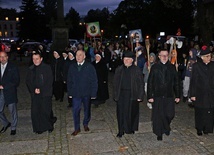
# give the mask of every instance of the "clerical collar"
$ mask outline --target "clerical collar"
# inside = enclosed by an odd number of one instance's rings
[[[76,63],[79,65],[83,65],[85,61],[85,60],[81,63]]]

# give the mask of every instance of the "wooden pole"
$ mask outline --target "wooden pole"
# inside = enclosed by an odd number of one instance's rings
[[[150,46],[150,42],[148,38],[146,39],[145,40],[145,45],[147,52],[148,68],[148,69],[150,73],[150,58],[149,54]]]

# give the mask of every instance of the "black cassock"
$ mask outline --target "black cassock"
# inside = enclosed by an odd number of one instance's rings
[[[33,130],[33,132],[42,132],[53,129],[53,124],[51,119],[52,105],[52,85],[53,79],[51,70],[50,66],[47,65],[42,63],[38,66],[34,66],[34,65],[30,67],[26,78],[26,83],[29,91],[31,95],[31,115]],[[35,94],[35,88],[39,88],[41,93],[39,94]]]
[[[123,75],[121,81],[121,90],[119,99],[117,103],[117,112],[118,128],[120,133],[122,133],[124,132],[128,134],[133,133],[133,131],[137,131],[138,130],[139,118],[139,102],[138,104],[137,100],[131,100],[131,67],[128,68],[124,67],[124,70]]]

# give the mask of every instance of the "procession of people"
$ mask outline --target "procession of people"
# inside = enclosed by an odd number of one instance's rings
[[[174,118],[176,105],[182,99],[183,103],[188,102],[189,106],[195,110],[195,126],[198,137],[204,134],[213,133],[214,121],[214,83],[213,48],[204,45],[200,49],[195,46],[199,44],[184,46],[181,51],[176,44],[171,45],[166,43],[162,44],[151,44],[148,46],[142,42],[131,46],[130,42],[111,42],[104,44],[101,40],[96,43],[95,39],[92,43],[88,42],[84,44],[74,45],[70,45],[61,51],[53,50],[50,61],[46,55],[44,60],[44,52],[40,46],[37,51],[32,53],[30,66],[27,73],[26,82],[31,98],[31,116],[33,132],[41,134],[47,130],[50,134],[54,129],[54,124],[57,120],[52,109],[52,98],[60,102],[68,102],[68,109],[72,109],[74,124],[74,130],[71,136],[76,136],[81,132],[80,117],[81,108],[84,107],[84,117],[82,125],[85,131],[90,131],[89,124],[91,117],[91,106],[98,107],[111,97],[116,103],[116,111],[118,127],[118,133],[115,135],[120,138],[125,134],[133,134],[138,131],[139,121],[139,104],[145,103],[151,111],[152,130],[159,141],[163,140],[163,134],[169,136],[172,129],[170,125]],[[0,93],[0,117],[3,127],[0,131],[2,134],[11,126],[11,135],[15,135],[18,117],[17,114],[17,94],[16,90],[19,84],[19,74],[18,67],[8,60],[7,54],[2,48],[0,54],[1,70]],[[113,96],[109,96],[109,80],[108,78],[110,73],[114,76],[112,80],[113,84]],[[5,106],[9,108],[12,118],[11,122],[5,117],[4,110]],[[13,97],[8,99],[8,94]],[[131,47],[135,45],[136,48]]]

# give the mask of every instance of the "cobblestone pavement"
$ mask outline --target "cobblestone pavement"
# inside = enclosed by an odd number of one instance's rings
[[[47,132],[40,135],[32,133],[32,130],[30,112],[30,97],[25,84],[25,79],[29,58],[24,58],[22,62],[16,61],[19,66],[21,77],[21,83],[18,89],[18,98],[19,96],[18,111],[19,119],[17,129],[17,134],[11,137],[9,128],[5,133],[0,134],[0,155],[8,155],[12,154],[17,155],[25,154],[28,155],[32,154],[37,155],[98,155],[214,155],[214,135],[212,134],[198,137],[194,128],[194,113],[193,109],[188,108],[187,104],[181,103],[176,106],[176,115],[171,125],[172,131],[169,137],[164,135],[163,141],[157,141],[156,136],[152,133],[151,124],[151,110],[148,109],[145,102],[140,103],[140,118],[139,131],[130,135],[126,134],[121,138],[116,138],[117,131],[116,108],[116,104],[111,98],[103,104],[96,108],[92,105],[92,114],[91,121],[89,125],[90,131],[85,133],[82,126],[82,131],[75,137],[71,136],[73,129],[73,122],[71,109],[67,109],[67,101],[61,102],[57,102],[53,100],[53,110],[58,119],[55,125],[54,131],[50,134]],[[109,78],[110,91],[112,87],[111,80],[114,74],[110,73]],[[6,115],[10,118],[7,107],[6,110]],[[83,118],[83,110],[81,113],[81,121]]]

